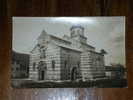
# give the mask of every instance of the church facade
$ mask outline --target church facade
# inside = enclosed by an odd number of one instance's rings
[[[70,36],[65,35],[61,38],[53,35],[48,34],[47,32],[43,30],[37,40],[38,40],[37,44],[35,46],[32,50],[30,56],[30,57],[29,78],[33,80],[41,80],[50,81],[48,80],[57,81],[62,81],[67,80],[69,81],[74,80],[78,80],[87,81],[98,78],[102,78],[105,77],[105,73],[104,56],[104,52],[96,52],[94,47],[88,44],[87,43],[87,39],[84,35],[84,28],[81,26],[72,26],[70,29]]]

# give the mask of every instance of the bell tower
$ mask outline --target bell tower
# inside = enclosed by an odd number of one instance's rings
[[[87,41],[87,39],[84,35],[84,28],[83,27],[79,25],[74,25],[76,26],[72,26],[70,29],[71,34],[71,38],[79,41],[79,42],[86,43]]]

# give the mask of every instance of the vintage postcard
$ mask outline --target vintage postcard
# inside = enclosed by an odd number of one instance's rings
[[[68,87],[72,88],[76,88],[80,87],[82,88],[86,87],[91,88],[123,88],[127,87],[127,72],[125,56],[125,16],[119,16],[117,17],[13,17],[13,29],[12,50],[12,54],[11,79],[12,87],[17,88],[68,88]]]

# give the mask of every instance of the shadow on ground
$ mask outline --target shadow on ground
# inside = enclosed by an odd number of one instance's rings
[[[88,87],[93,88],[93,87],[96,88],[120,88],[127,87],[127,80],[125,79],[103,79],[101,80],[94,80],[96,81],[92,80],[94,81],[82,82],[83,81],[77,82],[73,81],[69,82],[43,82],[45,81],[41,82],[32,82],[34,81],[26,82],[28,81],[21,83],[20,83],[16,85],[13,83],[12,84],[13,87],[16,88],[90,88]]]

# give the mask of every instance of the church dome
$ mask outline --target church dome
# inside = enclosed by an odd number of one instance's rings
[[[79,28],[83,30],[85,30],[83,29],[85,28],[80,25],[74,25],[69,29],[72,30],[76,28]]]

